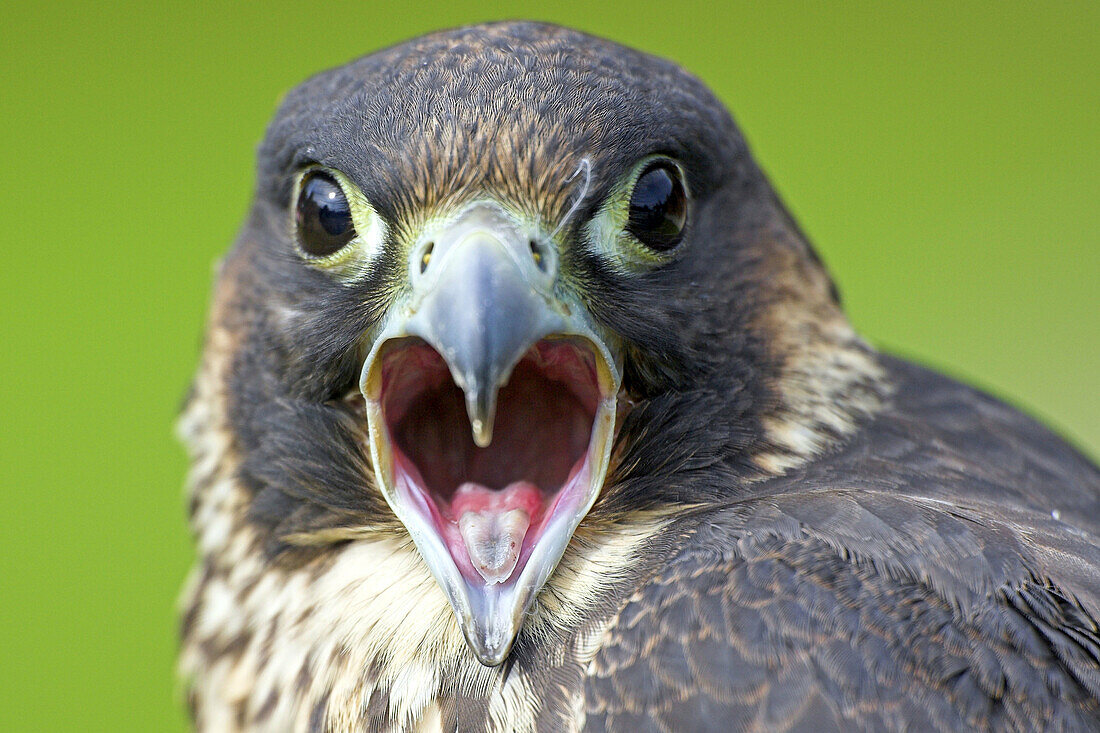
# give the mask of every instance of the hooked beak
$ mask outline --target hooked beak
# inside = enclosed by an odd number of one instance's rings
[[[392,311],[363,366],[360,387],[366,402],[372,458],[378,484],[395,515],[402,521],[453,608],[469,646],[482,664],[494,666],[506,659],[529,608],[561,558],[575,530],[596,499],[605,479],[614,433],[617,398],[621,381],[620,366],[590,323],[585,308],[557,292],[557,253],[528,236],[498,205],[482,203],[469,208],[415,251],[410,264],[411,298]]]

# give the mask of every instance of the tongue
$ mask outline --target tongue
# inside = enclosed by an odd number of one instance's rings
[[[488,584],[504,583],[512,573],[518,561],[523,540],[535,514],[541,507],[541,496],[537,487],[528,482],[516,482],[496,492],[476,483],[466,483],[458,488],[452,501],[452,510],[459,515],[458,526],[472,565]]]
[[[468,511],[459,518],[459,528],[474,568],[489,584],[502,583],[510,576],[517,563],[522,542],[530,522],[528,514],[519,508],[498,514]]]

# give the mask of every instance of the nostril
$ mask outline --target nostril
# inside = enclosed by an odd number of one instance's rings
[[[533,240],[529,240],[529,246],[533,259],[540,270],[545,271],[546,267],[545,258],[542,248],[539,243],[532,239]]]
[[[420,260],[420,273],[423,274],[429,265],[434,247],[434,242],[428,242],[423,251]]]

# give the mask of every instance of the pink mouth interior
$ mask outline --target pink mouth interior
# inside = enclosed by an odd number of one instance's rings
[[[459,519],[467,512],[481,512],[488,516],[521,508],[530,518],[512,577],[518,575],[559,506],[574,506],[582,499],[589,479],[589,449],[600,396],[594,357],[589,348],[567,340],[541,340],[517,363],[507,383],[498,393],[492,443],[483,449],[474,444],[462,390],[454,384],[444,359],[422,340],[404,341],[384,355],[381,366],[381,409],[392,447],[395,487],[430,519],[462,574],[473,582],[484,582],[475,569],[459,528]]]

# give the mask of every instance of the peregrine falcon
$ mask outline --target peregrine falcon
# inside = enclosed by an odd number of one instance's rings
[[[259,149],[255,199],[236,244],[220,266],[201,363],[180,424],[193,457],[189,509],[199,558],[184,597],[181,666],[199,730],[446,731],[949,730],[1100,730],[1100,470],[1040,424],[971,388],[872,349],[851,328],[827,271],[753,159],[730,115],[701,82],[672,63],[558,26],[510,21],[424,36],[314,76],[286,95]]]

